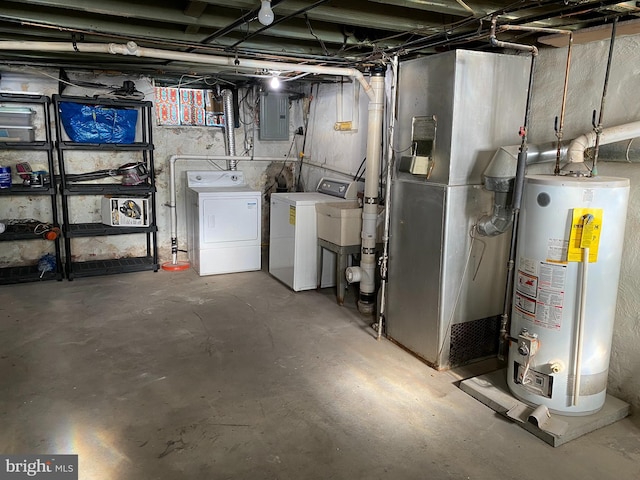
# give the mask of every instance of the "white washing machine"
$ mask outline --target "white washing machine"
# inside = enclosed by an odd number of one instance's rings
[[[317,236],[316,203],[351,202],[357,198],[358,191],[362,191],[362,183],[322,178],[315,192],[275,193],[271,195],[270,212],[269,273],[295,291],[309,290],[317,288]],[[335,285],[335,275],[336,261],[334,252],[324,251],[321,287],[330,287]]]
[[[237,272],[261,270],[261,192],[252,190],[245,184],[243,172],[237,171],[189,171],[187,175],[187,225],[188,255],[192,266],[201,276]]]

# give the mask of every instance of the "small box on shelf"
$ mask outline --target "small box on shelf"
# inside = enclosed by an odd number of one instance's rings
[[[120,197],[103,197],[101,201],[102,222],[103,224],[116,227],[120,226],[125,227],[149,227],[149,200],[146,198]]]

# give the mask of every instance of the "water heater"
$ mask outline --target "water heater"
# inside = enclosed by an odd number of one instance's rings
[[[629,192],[629,179],[609,177],[575,177],[531,175],[526,177],[518,235],[507,381],[511,392],[519,399],[531,405],[545,405],[550,411],[564,415],[586,415],[597,412],[605,403],[608,371]]]

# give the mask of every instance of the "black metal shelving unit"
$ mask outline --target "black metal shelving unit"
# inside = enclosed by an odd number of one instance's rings
[[[66,273],[69,280],[79,277],[114,274],[151,270],[158,271],[159,267],[157,252],[157,232],[155,202],[156,193],[152,135],[152,103],[145,101],[77,97],[53,95],[57,136],[56,147],[58,155],[60,178],[60,191],[62,199],[62,208]],[[60,112],[60,102],[68,102],[91,106],[110,107],[120,109],[137,109],[139,113],[139,131],[140,141],[126,144],[114,143],[81,143],[67,140],[62,137],[63,128]],[[125,185],[114,183],[79,183],[71,182],[67,171],[67,154],[71,151],[86,151],[95,156],[107,152],[126,152],[133,163],[144,163],[148,171],[148,178],[144,183],[137,185]],[[149,215],[149,227],[111,226],[100,223],[71,223],[71,213],[70,198],[75,196],[129,196],[148,199],[150,204]],[[138,257],[126,257],[86,261],[75,261],[76,256],[72,244],[74,238],[134,234],[144,235],[146,240],[146,255]]]
[[[15,105],[36,108],[36,115],[42,115],[45,139],[31,142],[0,141],[0,150],[10,150],[18,152],[16,163],[27,158],[29,152],[43,152],[46,157],[49,174],[52,180],[49,185],[36,187],[14,184],[9,188],[0,190],[0,201],[11,201],[11,197],[18,196],[26,196],[31,197],[35,200],[49,201],[51,205],[51,217],[39,220],[52,226],[58,227],[58,214],[54,176],[53,144],[51,133],[50,111],[51,99],[47,96],[35,94],[7,93],[0,93],[0,103],[4,105]],[[0,236],[0,242],[11,242],[38,241],[43,243],[42,254],[49,253],[55,255],[56,265],[54,270],[42,272],[38,270],[38,258],[33,258],[33,264],[4,267],[0,269],[0,285],[47,280],[63,280],[63,269],[61,253],[61,241],[59,236],[53,241],[44,239],[42,234],[36,234],[33,230],[22,225],[13,225],[9,224]]]

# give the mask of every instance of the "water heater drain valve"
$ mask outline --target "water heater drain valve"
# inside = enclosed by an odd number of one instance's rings
[[[518,337],[518,352],[523,356],[529,356],[533,357],[537,352],[539,348],[539,340],[537,334],[533,333],[529,333],[526,329],[523,329]]]

